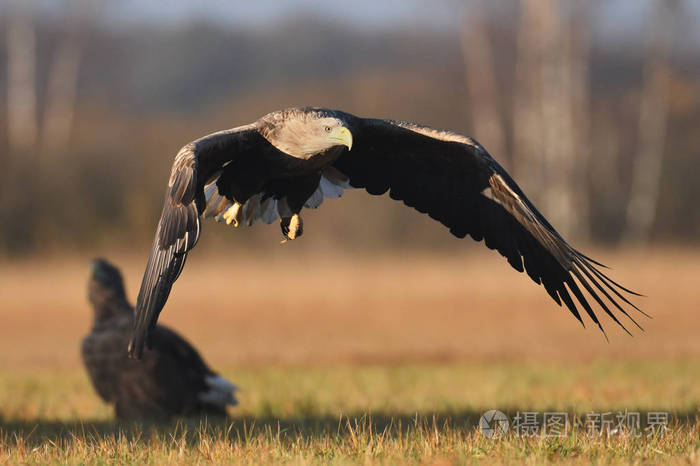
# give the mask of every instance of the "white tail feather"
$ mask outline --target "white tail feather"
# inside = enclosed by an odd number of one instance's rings
[[[218,375],[205,376],[205,382],[208,388],[207,391],[200,393],[198,397],[201,402],[213,405],[224,407],[227,405],[235,406],[239,403],[235,397],[235,393],[238,389],[238,387],[229,381]]]

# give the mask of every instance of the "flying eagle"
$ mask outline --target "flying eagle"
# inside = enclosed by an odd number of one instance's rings
[[[82,357],[93,386],[103,400],[114,405],[117,417],[121,419],[146,418],[164,418],[181,415],[226,415],[225,406],[237,404],[234,395],[236,387],[209,369],[195,349],[175,332],[161,325],[155,326],[151,331],[151,349],[143,353],[143,361],[135,361],[127,356],[126,347],[132,330],[134,310],[127,300],[121,275],[118,269],[103,259],[96,259],[93,263],[88,289],[89,298],[94,310],[94,320],[92,330],[82,341]]]
[[[284,240],[293,240],[303,233],[302,207],[316,208],[327,198],[339,198],[346,188],[363,188],[374,196],[386,193],[445,225],[453,235],[462,238],[468,235],[499,251],[516,270],[525,272],[561,306],[562,302],[583,325],[576,301],[604,333],[589,299],[593,300],[629,334],[612,309],[617,309],[641,329],[625,308],[629,306],[641,312],[624,294],[638,295],[612,280],[599,269],[604,266],[576,250],[565,241],[528,199],[518,185],[476,140],[451,132],[402,121],[363,118],[339,111],[320,108],[302,107],[273,112],[251,124],[210,134],[185,145],[176,155],[165,196],[164,205],[138,297],[135,324],[128,352],[137,359],[151,339],[152,330],[174,284],[182,271],[187,254],[200,238],[202,218],[213,217],[230,225],[252,225],[257,219],[269,224],[279,217]]]

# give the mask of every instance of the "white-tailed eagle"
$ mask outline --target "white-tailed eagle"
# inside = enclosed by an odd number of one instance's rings
[[[304,107],[272,112],[251,124],[210,134],[184,146],[175,158],[165,196],[164,205],[138,297],[134,330],[128,350],[133,357],[139,358],[175,281],[181,273],[187,254],[200,238],[202,218],[212,217],[236,225],[252,225],[257,219],[269,224],[280,217],[283,236],[291,241],[303,233],[301,209],[318,207],[325,197],[337,199],[347,188],[363,188],[373,195],[386,194],[446,225],[454,236],[462,238],[468,235],[501,253],[515,270],[524,271],[560,305],[564,304],[583,325],[576,301],[603,331],[590,299],[627,332],[613,310],[619,311],[639,327],[624,307],[638,309],[624,294],[637,294],[616,283],[600,270],[602,265],[571,247],[539,212],[505,170],[472,138],[407,122],[358,117],[341,111]]]
[[[103,400],[115,406],[116,416],[121,419],[148,418],[167,418],[173,416],[226,415],[226,405],[236,405],[235,386],[211,370],[192,346],[175,332],[158,324],[151,331],[151,349],[143,353],[142,361],[136,361],[128,357],[126,347],[130,337],[133,324],[134,310],[127,300],[121,275],[118,269],[103,259],[96,259],[93,263],[88,290],[89,298],[94,310],[93,326],[89,334],[83,339],[81,349],[83,361],[93,386]]]

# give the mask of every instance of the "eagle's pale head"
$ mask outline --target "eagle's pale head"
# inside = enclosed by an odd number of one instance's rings
[[[279,150],[297,158],[307,159],[336,147],[346,146],[350,151],[354,139],[340,112],[317,108],[303,107],[274,112],[265,116],[259,120],[259,130],[266,139]]]

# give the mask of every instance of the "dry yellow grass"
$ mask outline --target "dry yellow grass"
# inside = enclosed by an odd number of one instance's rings
[[[192,339],[214,365],[247,364],[262,362],[293,363],[319,363],[343,361],[370,361],[492,359],[558,360],[700,358],[700,312],[696,312],[700,296],[700,251],[679,249],[623,252],[599,251],[595,255],[614,267],[613,276],[622,283],[649,296],[636,300],[654,319],[638,316],[645,333],[628,326],[636,336],[628,337],[607,318],[602,319],[610,339],[609,344],[592,324],[584,329],[525,275],[512,271],[501,257],[490,251],[469,248],[450,256],[425,254],[345,256],[315,254],[287,245],[260,257],[233,252],[222,257],[194,252],[160,319]],[[55,367],[78,367],[78,341],[90,326],[90,310],[85,297],[89,257],[0,264],[0,366],[8,368]],[[123,268],[130,297],[137,293],[144,259],[118,255],[108,257]]]

